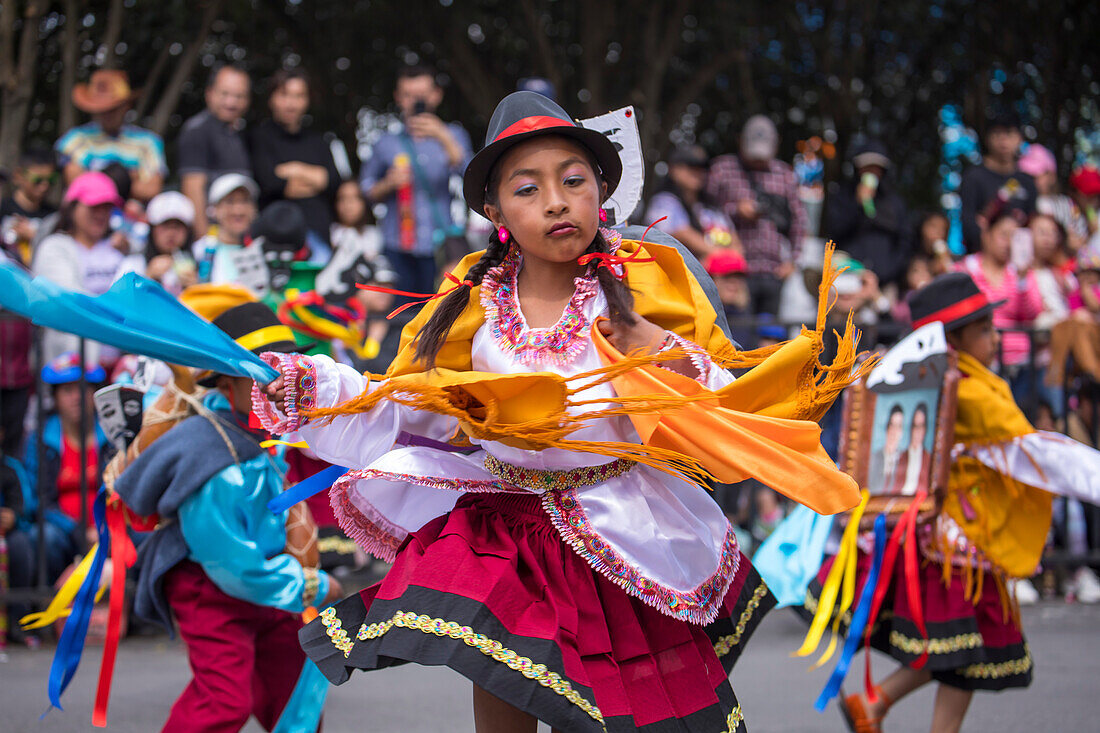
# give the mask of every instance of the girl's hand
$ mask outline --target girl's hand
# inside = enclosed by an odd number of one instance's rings
[[[286,415],[286,391],[282,374],[273,381],[262,388],[263,391],[268,400],[273,403],[278,410]]]
[[[635,312],[633,315],[635,322],[633,326],[610,320],[602,320],[598,322],[598,327],[611,344],[623,354],[640,349],[647,354],[656,353],[665,340],[666,332],[656,325],[642,317]]]
[[[164,276],[173,266],[173,260],[171,256],[167,255],[156,255],[148,263],[146,269],[146,277],[155,281],[160,282]]]

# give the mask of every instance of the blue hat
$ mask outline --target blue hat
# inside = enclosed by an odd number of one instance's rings
[[[66,384],[79,381],[81,376],[79,355],[74,352],[65,352],[52,360],[42,368],[42,378],[45,383],[53,385]],[[101,383],[106,381],[106,373],[100,365],[93,365],[85,369],[85,380],[90,383]]]

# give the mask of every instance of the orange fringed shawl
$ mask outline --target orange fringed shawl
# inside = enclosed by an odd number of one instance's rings
[[[327,418],[368,411],[383,398],[455,418],[469,437],[535,450],[552,448],[599,453],[612,458],[625,458],[700,481],[717,476],[727,482],[752,475],[794,494],[794,498],[825,514],[853,508],[860,501],[855,482],[837,470],[821,449],[816,422],[848,384],[859,377],[863,369],[855,370],[857,334],[849,319],[832,365],[820,363],[828,296],[835,273],[830,266],[832,247],[827,250],[816,327],[783,344],[750,352],[737,351],[715,323],[716,314],[677,250],[657,244],[623,241],[620,254],[631,255],[642,245],[653,261],[631,261],[626,279],[634,293],[636,311],[643,317],[705,348],[717,366],[750,370],[730,385],[713,392],[700,386],[684,389],[683,380],[666,379],[662,390],[639,387],[641,375],[662,374],[654,365],[676,354],[620,356],[592,329],[606,367],[567,378],[551,373],[501,374],[471,371],[472,339],[487,317],[480,303],[480,288],[471,289],[466,310],[457,319],[430,372],[415,362],[414,337],[431,316],[438,301],[431,301],[404,330],[399,352],[380,386],[336,407],[311,411],[310,417]],[[718,436],[704,449],[692,450],[697,440],[650,439],[646,444],[570,440],[568,436],[585,422],[618,415],[630,415],[643,437],[653,435],[653,418],[693,406],[712,405],[737,414],[732,429],[742,440],[724,441]],[[612,382],[619,396],[588,411],[575,409],[589,404],[578,395],[597,383]],[[760,452],[772,457],[745,461],[744,454],[754,443],[742,438],[761,431],[770,448],[787,454]],[[468,255],[453,272],[459,281],[481,254]]]

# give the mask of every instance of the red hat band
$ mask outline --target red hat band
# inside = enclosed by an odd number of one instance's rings
[[[988,298],[985,294],[980,292],[930,314],[914,322],[911,327],[915,329],[933,322],[941,321],[946,324],[968,315],[990,305]]]
[[[560,127],[576,127],[571,121],[549,116],[530,116],[519,120],[506,128],[494,138],[493,143],[511,136],[530,132],[538,130]]]

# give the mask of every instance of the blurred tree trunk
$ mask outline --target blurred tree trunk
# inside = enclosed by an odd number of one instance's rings
[[[546,32],[546,25],[545,20],[552,20],[551,16],[536,8],[534,0],[521,0],[520,5],[522,9],[530,37],[534,39],[537,56],[539,72],[550,81],[559,95],[563,93],[563,79],[549,37]]]
[[[118,64],[117,47],[120,41],[125,12],[123,0],[111,0],[108,12],[106,26],[101,46],[103,50],[103,57],[99,68],[110,69],[117,68]]]
[[[61,67],[58,97],[59,104],[58,123],[58,133],[63,134],[76,125],[77,115],[72,100],[72,92],[76,78],[81,33],[79,28],[84,0],[64,0],[63,9],[65,19],[62,31],[61,46]]]
[[[0,10],[0,168],[11,168],[18,158],[35,88],[36,65],[39,53],[38,33],[40,20],[50,6],[48,0],[30,0],[23,6],[21,31],[18,46],[15,42],[16,25],[20,18],[18,4],[15,0],[5,0]]]
[[[652,167],[665,147],[662,131],[666,132],[671,120],[663,118],[662,90],[670,61],[681,41],[681,33],[684,19],[692,0],[676,0],[675,5],[669,10],[664,3],[653,2],[649,6],[649,15],[638,52],[638,63],[644,67],[644,71],[637,84],[641,144],[646,159],[647,175],[652,172]]]
[[[192,40],[178,60],[177,64],[153,113],[151,127],[153,131],[162,136],[167,129],[171,116],[178,106],[184,86],[190,78],[201,50],[214,22],[218,17],[224,4],[224,0],[209,0],[203,10],[199,25]]]
[[[144,81],[141,93],[135,105],[135,116],[140,121],[146,114],[152,102],[154,94],[161,77],[166,69],[169,61],[172,57],[170,50],[173,42],[166,37],[155,61]]]

